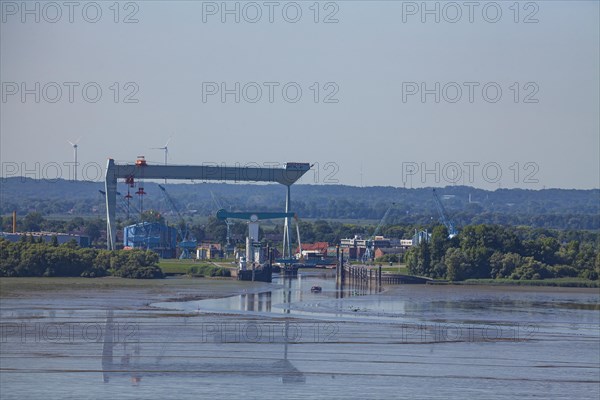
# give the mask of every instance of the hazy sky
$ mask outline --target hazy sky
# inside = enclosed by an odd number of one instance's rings
[[[149,148],[162,146],[171,135],[169,162],[180,164],[224,163],[236,164],[304,161],[317,164],[302,182],[424,187],[466,183],[480,188],[521,187],[599,188],[599,69],[599,3],[595,1],[480,2],[428,2],[424,11],[422,2],[382,1],[292,2],[174,2],[168,1],[108,2],[26,2],[2,1],[0,72],[2,84],[0,157],[3,177],[19,174],[52,178],[60,165],[62,177],[68,178],[73,152],[67,140],[79,140],[80,176],[98,180],[97,164],[104,166],[107,158],[133,162],[139,154],[154,162],[163,162],[163,152]]]

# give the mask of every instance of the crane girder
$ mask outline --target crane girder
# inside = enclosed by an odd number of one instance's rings
[[[221,220],[229,219],[233,219],[252,220],[252,219],[261,220],[273,219],[290,218],[295,217],[295,212],[229,212],[224,209],[220,209],[217,213],[217,218]]]

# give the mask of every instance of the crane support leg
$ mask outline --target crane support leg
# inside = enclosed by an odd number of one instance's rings
[[[286,216],[284,227],[284,241],[283,246],[284,258],[288,259],[292,258],[291,246],[290,225],[290,218]],[[285,212],[288,213],[290,212],[291,202],[291,186],[287,185],[286,199],[285,206]]]
[[[109,159],[107,165],[105,185],[105,196],[107,215],[107,248],[110,250],[114,250],[116,241],[116,202],[117,182],[117,178],[114,174],[114,160]]]

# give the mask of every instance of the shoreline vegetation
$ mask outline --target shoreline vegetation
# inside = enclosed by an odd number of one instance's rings
[[[384,264],[383,273],[395,273],[432,278],[434,284],[578,287],[599,288],[600,254],[597,247],[598,232],[561,232],[520,229],[498,225],[482,225],[464,226],[457,236],[450,237],[446,228],[441,225],[435,226],[426,237],[403,254],[386,255],[374,261]],[[116,277],[140,279],[157,279],[173,275],[222,279],[232,277],[235,267],[231,259],[202,261],[194,260],[159,259],[157,253],[138,249],[109,251],[104,249],[79,247],[74,241],[59,245],[56,236],[46,243],[43,238],[25,235],[17,243],[0,238],[0,277]]]
[[[47,244],[43,237],[37,239],[33,236],[24,236],[19,242],[12,242],[0,237],[0,277],[79,277],[90,278],[112,276],[125,278],[148,279],[164,278],[164,274],[158,265],[159,259],[158,254],[152,251],[135,250],[101,250],[93,248],[81,248],[73,241],[59,245],[56,236]]]
[[[497,225],[467,225],[456,235],[450,235],[446,227],[439,224],[427,235],[405,253],[404,258],[409,271],[413,275],[428,277],[434,279],[465,283],[472,280],[494,284],[503,283],[517,285],[521,282],[527,282],[531,285],[577,285],[584,281],[597,282],[600,274],[600,254],[597,247],[598,235],[594,234],[585,240],[575,237],[560,239],[544,232],[530,231],[527,236],[518,235],[514,228]]]

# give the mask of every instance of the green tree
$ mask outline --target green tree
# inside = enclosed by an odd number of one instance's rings
[[[101,237],[101,230],[105,225],[104,221],[99,219],[95,219],[86,222],[85,227],[85,233],[89,238],[91,244]]]
[[[431,249],[431,263],[435,265],[441,262],[444,256],[446,251],[449,246],[448,233],[447,227],[443,225],[439,225],[434,227],[429,245]]]
[[[45,220],[44,219],[41,213],[37,212],[31,212],[26,215],[23,220],[22,223],[23,230],[30,232],[35,232],[40,231]]]
[[[595,264],[598,251],[596,244],[587,242],[580,245],[579,250],[577,254],[573,263],[574,266],[579,269],[582,270],[586,269],[591,270],[593,269]]]
[[[449,248],[446,253],[445,258],[445,264],[447,267],[447,279],[454,281],[460,281],[466,279],[469,275],[472,269],[472,265],[466,254],[460,249],[456,248]]]
[[[203,226],[198,224],[192,224],[189,229],[190,234],[200,243],[205,240],[206,234],[205,236],[205,231]]]
[[[209,217],[209,220],[204,229],[207,239],[213,240],[222,243],[226,241],[227,228],[226,227],[225,221],[217,219],[216,217]]]
[[[335,235],[332,228],[328,222],[324,220],[318,220],[314,222],[313,227],[314,237],[314,241],[319,242],[335,242]]]
[[[80,229],[81,227],[85,225],[85,222],[82,217],[73,217],[66,225],[66,231],[69,232],[75,231]]]
[[[299,226],[300,236],[302,241],[307,243],[311,243],[315,242],[315,234],[313,230],[313,224],[303,221],[299,221]]]
[[[431,276],[432,263],[431,262],[431,252],[430,247],[428,242],[424,241],[418,246],[418,253],[419,257],[418,259],[417,268],[421,275],[426,276]]]
[[[515,271],[511,274],[510,279],[530,280],[532,279],[536,280],[550,278],[554,276],[552,271],[548,267],[547,265],[539,261],[532,257],[525,257],[521,266],[515,269]]]
[[[410,273],[414,275],[418,274],[418,263],[417,261],[418,257],[417,252],[417,248],[413,246],[406,251],[404,255],[404,261]]]
[[[67,247],[71,249],[76,249],[79,247],[77,241],[74,239],[72,239],[67,242],[62,244],[62,247]]]
[[[546,264],[553,265],[560,261],[559,248],[560,250],[560,244],[556,238],[543,235],[533,240],[528,240],[524,242],[524,252],[526,256],[533,257],[534,259]]]
[[[520,267],[523,263],[522,257],[518,254],[514,253],[510,253],[504,254],[500,252],[496,252],[490,257],[491,277],[494,278],[507,278],[511,276],[515,269]]]

